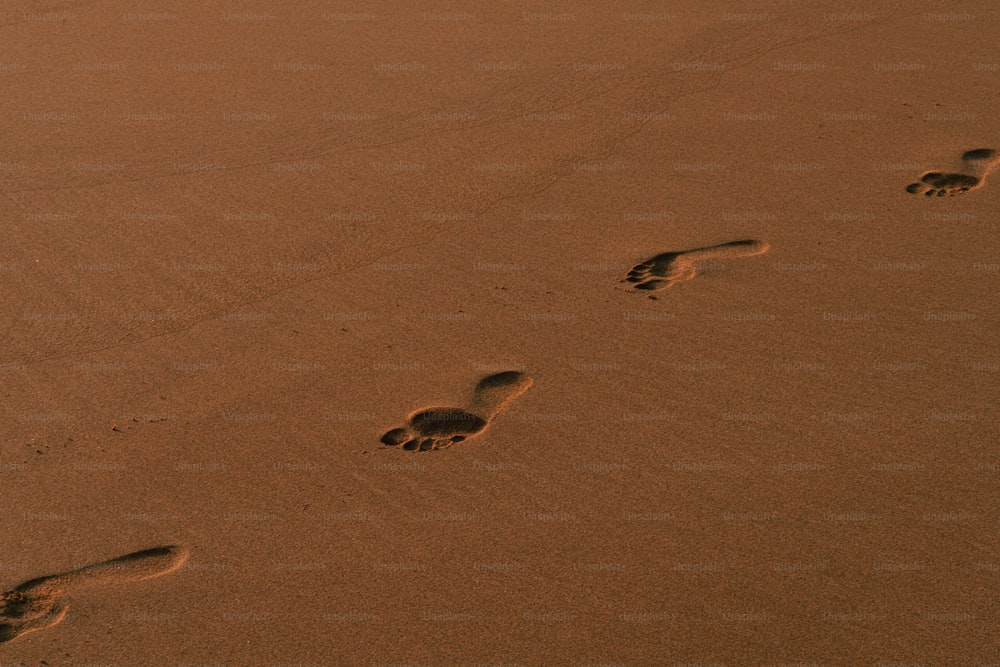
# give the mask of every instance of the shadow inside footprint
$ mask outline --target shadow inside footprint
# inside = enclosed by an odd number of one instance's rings
[[[460,409],[446,408],[435,408],[420,412],[413,416],[410,423],[411,427],[421,435],[428,436],[441,436],[450,437],[456,434],[472,434],[477,433],[483,429],[487,423],[483,418]]]
[[[931,172],[926,174],[921,178],[921,182],[910,184],[905,190],[916,195],[921,193],[927,196],[951,196],[966,192],[980,185],[983,179],[971,175],[958,173],[949,173]]]
[[[983,148],[966,151],[962,156],[963,172],[928,172],[923,175],[919,182],[912,183],[906,187],[906,191],[912,194],[922,194],[928,197],[948,197],[962,194],[982,187],[986,177],[997,165],[1000,160],[995,150]]]
[[[381,436],[380,443],[410,451],[427,451],[446,448],[482,432],[505,406],[532,386],[532,379],[519,371],[506,371],[482,378],[477,385],[467,409],[448,407],[437,407],[420,410],[409,417],[406,426],[392,429]]]

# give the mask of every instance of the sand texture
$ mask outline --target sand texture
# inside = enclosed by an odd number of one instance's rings
[[[998,312],[1000,192],[1000,8],[988,2],[798,2],[350,3],[332,0],[162,2],[11,0],[0,3],[0,329],[0,531],[0,666],[720,666],[971,666],[1000,664],[1000,466]]]

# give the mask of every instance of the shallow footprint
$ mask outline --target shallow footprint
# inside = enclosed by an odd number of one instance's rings
[[[993,149],[974,149],[962,154],[962,171],[946,173],[942,172],[927,172],[922,176],[920,181],[909,185],[906,189],[910,193],[928,196],[948,197],[957,195],[977,189],[983,186],[986,177],[1000,162],[1000,157]]]
[[[697,274],[697,263],[715,259],[726,259],[743,257],[761,254],[769,250],[769,245],[763,241],[753,240],[741,240],[687,251],[662,253],[634,266],[620,282],[631,283],[630,287],[635,290],[654,291],[666,289],[677,283],[693,279]]]
[[[431,408],[418,411],[410,416],[406,426],[392,429],[383,435],[379,441],[388,446],[400,446],[407,451],[427,451],[445,448],[479,434],[485,430],[493,420],[509,403],[529,389],[534,382],[530,377],[515,371],[507,371],[484,377],[477,385],[467,408]]]
[[[132,553],[113,559],[89,565],[70,571],[29,580],[9,591],[0,594],[0,643],[8,642],[24,634],[52,627],[64,619],[69,607],[69,595],[82,589],[101,584],[114,584],[142,580],[162,575],[178,569],[188,558],[188,550],[175,546],[164,546]]]

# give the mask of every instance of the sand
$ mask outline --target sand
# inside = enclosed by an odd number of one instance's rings
[[[105,2],[6,2],[0,10],[2,248],[0,458],[5,543],[0,563],[0,665],[989,665],[999,661],[998,616],[997,304],[1000,117],[996,114],[998,9],[981,2],[710,3],[501,3]]]

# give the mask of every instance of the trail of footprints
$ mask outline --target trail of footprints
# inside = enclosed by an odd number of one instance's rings
[[[114,559],[92,564],[70,571],[29,580],[6,592],[0,594],[0,643],[8,642],[25,634],[54,626],[63,620],[69,608],[71,597],[80,591],[89,588],[144,580],[170,573],[181,567],[188,558],[188,550],[177,546],[164,546],[131,553]]]
[[[404,426],[391,429],[382,435],[380,442],[389,447],[398,447],[408,451],[430,451],[443,449],[481,434],[511,402],[530,388],[533,382],[532,378],[520,372],[507,371],[485,377],[479,381],[466,407],[431,407],[412,413]],[[669,252],[658,255],[635,266],[622,281],[633,284],[635,290],[653,291],[665,289],[676,283],[689,280],[697,274],[697,263],[710,260],[737,258],[761,254],[768,250],[768,244],[755,240],[743,240],[681,252]]]
[[[431,451],[443,449],[481,434],[508,404],[526,391],[532,384],[531,378],[521,373],[510,371],[482,378],[466,408],[445,407],[426,408],[411,414],[404,426],[391,429],[382,435],[380,442],[386,446],[411,451]],[[762,240],[747,239],[688,250],[663,252],[634,265],[620,281],[633,291],[651,294],[692,279],[698,275],[700,265],[713,260],[735,259],[764,254],[769,250],[769,244]],[[994,149],[974,149],[963,154],[959,172],[926,172],[919,181],[905,188],[910,193],[941,197],[957,195],[982,187],[986,177],[1000,162],[1000,157]]]
[[[188,550],[177,546],[163,546],[133,553],[66,572],[32,579],[0,595],[0,645],[26,634],[54,626],[66,616],[73,595],[87,588],[139,581],[164,575],[180,568],[188,558]],[[508,405],[532,386],[532,378],[518,371],[506,371],[485,377],[478,382],[466,407],[431,407],[412,413],[401,427],[392,428],[381,436],[380,442],[389,447],[415,452],[440,450],[481,435]],[[696,249],[660,253],[637,264],[621,279],[631,290],[650,293],[664,290],[698,275],[699,264],[713,260],[749,257],[766,253],[770,246],[761,240],[740,240]],[[994,149],[974,149],[963,154],[959,172],[928,172],[906,188],[907,192],[933,197],[950,197],[981,188],[990,172],[1000,163],[1000,157]]]

